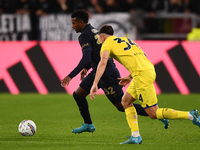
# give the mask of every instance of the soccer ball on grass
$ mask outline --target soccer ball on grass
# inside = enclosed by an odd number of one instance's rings
[[[36,127],[35,123],[31,120],[27,120],[29,119],[25,120],[22,120],[24,121],[20,122],[18,129],[21,135],[24,136],[33,136],[34,135],[36,131]]]

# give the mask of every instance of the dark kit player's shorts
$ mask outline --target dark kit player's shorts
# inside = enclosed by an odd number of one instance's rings
[[[122,87],[123,86],[119,85],[119,80],[117,78],[121,77],[120,76],[119,72],[116,67],[107,67],[102,77],[99,82],[98,87],[99,88],[101,88],[110,101],[114,104],[120,103],[123,95],[124,94],[122,90]],[[93,69],[82,81],[79,86],[85,90],[89,93],[90,93],[91,86],[92,87],[95,76],[95,72]]]

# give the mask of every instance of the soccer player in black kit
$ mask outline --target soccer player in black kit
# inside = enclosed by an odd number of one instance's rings
[[[97,67],[100,60],[100,51],[102,43],[101,42],[97,30],[88,23],[88,13],[83,10],[76,10],[71,14],[71,18],[72,26],[77,33],[82,32],[78,39],[82,50],[82,58],[79,63],[73,71],[63,79],[61,81],[61,86],[65,86],[68,85],[72,78],[81,72],[81,79],[82,81],[76,90],[73,94],[73,96],[79,108],[80,113],[83,119],[84,119],[84,123],[81,127],[73,129],[72,132],[74,133],[91,132],[95,132],[95,127],[92,122],[90,115],[87,101],[86,96],[90,93],[90,89],[92,85],[94,80]],[[111,102],[119,111],[124,112],[124,109],[121,104],[121,99],[123,95],[122,87],[119,83],[118,79],[120,76],[119,72],[114,63],[112,57],[108,61],[106,69],[100,81],[98,86],[103,90],[107,97]],[[144,109],[138,104],[133,104],[136,110],[139,115],[148,116]],[[164,124],[164,128],[168,128],[168,120],[161,120]],[[84,77],[90,68],[93,70],[85,77]]]

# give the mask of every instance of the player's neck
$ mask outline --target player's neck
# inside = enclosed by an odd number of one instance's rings
[[[89,25],[87,24],[89,23],[84,23],[82,27],[82,32],[84,30],[85,26]]]

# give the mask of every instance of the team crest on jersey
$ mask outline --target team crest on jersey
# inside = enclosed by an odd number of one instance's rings
[[[94,29],[90,30],[94,33],[98,33],[98,30]]]

